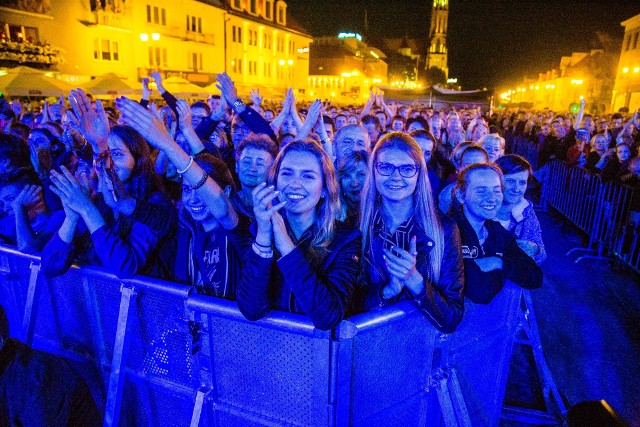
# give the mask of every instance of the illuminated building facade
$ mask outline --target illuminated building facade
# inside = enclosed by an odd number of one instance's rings
[[[431,16],[431,22],[429,36],[429,46],[426,63],[426,69],[433,67],[441,69],[448,78],[448,71],[447,58],[448,54],[446,41],[448,24],[448,0],[433,0],[433,4]]]
[[[613,110],[617,111],[621,108],[627,108],[632,112],[640,108],[640,14],[639,14],[621,23],[625,29],[625,33],[622,44],[620,56],[618,64],[614,89],[612,95],[612,100]]]
[[[558,112],[567,111],[572,108],[576,109],[582,98],[586,99],[588,113],[603,113],[610,110],[611,93],[613,88],[615,69],[617,59],[614,53],[598,49],[588,52],[575,52],[570,56],[562,57],[558,68],[539,73],[537,78],[524,78],[519,84],[507,86],[500,89],[497,104],[503,106],[518,105],[540,109],[547,108]]]
[[[283,94],[288,86],[305,89],[308,72],[308,47],[313,39],[286,14],[287,4],[282,0],[107,0],[102,2],[91,0],[53,0],[0,7],[3,45],[23,44],[29,39],[35,44],[45,44],[62,49],[63,63],[55,59],[39,67],[53,70],[58,77],[71,83],[81,83],[97,76],[112,72],[136,82],[157,68],[167,77],[177,75],[202,86],[214,83],[216,73],[227,71],[236,82],[241,94],[246,95],[251,87],[262,87],[266,96]],[[0,64],[4,67],[39,64],[26,63],[19,58],[9,58]]]
[[[370,89],[376,86],[383,86],[387,84],[387,65],[384,60],[385,56],[381,51],[362,42],[362,37],[356,33],[341,33],[336,37],[323,37],[314,39],[310,47],[310,61],[308,82],[309,98],[329,99],[341,103],[363,103],[369,96]]]

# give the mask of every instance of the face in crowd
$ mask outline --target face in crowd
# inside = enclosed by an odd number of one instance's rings
[[[465,178],[466,184],[463,188],[457,189],[456,196],[458,200],[463,207],[464,214],[471,223],[484,221],[495,218],[503,200],[502,183],[501,177],[495,170],[480,168],[468,170]]]
[[[370,151],[370,140],[367,131],[362,127],[358,125],[349,125],[340,129],[336,134],[334,142],[335,149],[336,163],[339,163],[340,160],[352,151],[357,151],[362,150],[368,152]]]

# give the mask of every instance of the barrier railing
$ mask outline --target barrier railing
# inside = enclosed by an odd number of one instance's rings
[[[498,425],[520,306],[521,288],[508,285],[490,305],[482,306],[469,303],[463,321],[456,332],[445,336],[434,329],[410,301],[347,318],[333,331],[317,331],[305,316],[277,311],[259,322],[246,321],[234,302],[195,294],[187,286],[149,278],[120,280],[98,268],[72,268],[64,275],[49,281],[39,274],[39,259],[0,245],[0,278],[3,282],[0,299],[11,321],[11,334],[39,349],[70,358],[89,384],[100,407],[104,408],[104,425],[222,426],[227,425],[296,425],[315,426],[370,425],[445,426]]]
[[[579,257],[576,262],[586,259],[606,259],[610,256],[616,256],[630,267],[638,271],[639,261],[638,224],[631,225],[634,213],[640,211],[640,197],[637,190],[627,186],[611,182],[604,183],[599,176],[577,166],[570,167],[564,162],[554,159],[549,165],[549,172],[543,195],[545,203],[554,209],[588,236],[587,246],[573,249],[568,252],[585,251],[594,254]]]

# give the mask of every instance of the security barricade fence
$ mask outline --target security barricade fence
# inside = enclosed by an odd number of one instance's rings
[[[11,322],[11,335],[38,349],[66,357],[87,381],[100,408],[104,408],[104,426],[147,426],[281,426],[389,426],[489,426],[498,424],[507,382],[507,375],[516,331],[522,328],[522,290],[511,283],[489,305],[476,305],[467,301],[464,319],[454,334],[440,334],[409,301],[346,318],[334,331],[318,331],[305,316],[277,311],[257,322],[248,321],[240,313],[235,302],[197,294],[188,286],[145,277],[121,280],[95,267],[71,268],[65,275],[49,280],[39,273],[40,258],[20,253],[16,249],[0,245],[0,300]]]
[[[584,251],[591,254],[578,257],[576,262],[586,259],[606,259],[614,257],[635,271],[640,273],[640,190],[619,183],[609,182],[602,182],[600,175],[592,173],[578,166],[569,166],[563,161],[553,160],[548,165],[547,181],[543,183],[542,193],[545,204],[555,210],[585,234],[588,238],[586,246],[572,249],[569,253]]]

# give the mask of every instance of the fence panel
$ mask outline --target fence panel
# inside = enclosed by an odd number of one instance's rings
[[[448,340],[445,344],[448,348],[448,366],[455,370],[471,421],[473,426],[497,426],[504,397],[515,335],[517,329],[522,289],[516,285],[508,282],[504,289],[487,305],[475,304],[469,301],[465,301],[465,313],[461,323],[453,334],[448,335]]]
[[[349,340],[341,339],[341,346],[349,346],[341,362],[350,364],[351,392],[350,418],[349,425],[359,426],[418,425],[437,425],[442,417],[436,403],[437,396],[434,390],[429,391],[431,377],[434,370],[433,362],[436,337],[439,333],[413,305],[406,303],[389,310],[385,309],[368,313],[348,319],[353,337]],[[348,326],[343,324],[342,331],[343,335]],[[376,318],[385,320],[374,322]]]

